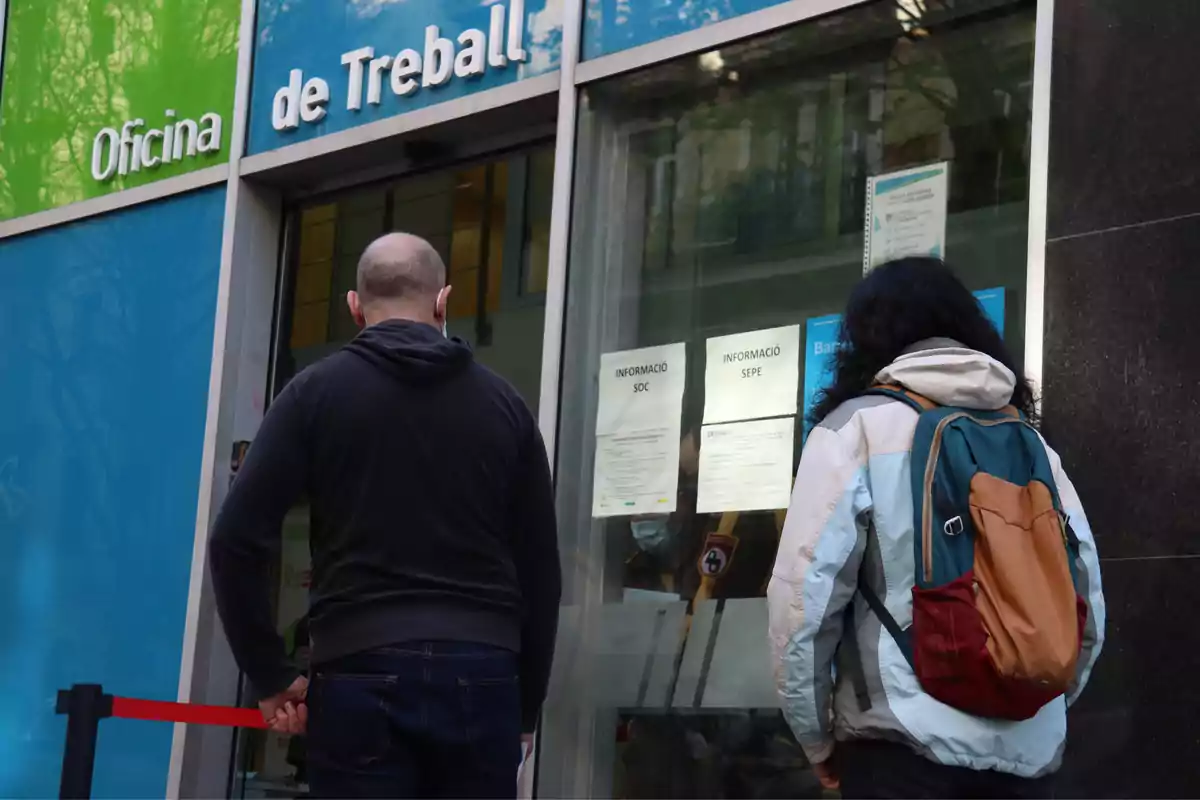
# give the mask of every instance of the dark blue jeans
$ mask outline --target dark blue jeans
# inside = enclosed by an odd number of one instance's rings
[[[413,642],[361,653],[315,667],[308,695],[308,773],[312,796],[328,798],[514,798],[520,755],[520,700],[517,654],[491,646],[448,642]]]

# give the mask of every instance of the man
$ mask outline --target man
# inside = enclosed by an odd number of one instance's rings
[[[297,376],[272,404],[214,526],[209,550],[217,605],[237,661],[262,696],[261,710],[276,731],[308,733],[310,787],[317,797],[514,797],[523,734],[531,733],[544,698],[555,641],[561,581],[551,483],[545,448],[531,413],[510,385],[474,361],[468,345],[445,336],[449,288],[442,260],[427,241],[392,233],[370,244],[358,264],[357,291],[348,293],[349,311],[364,332],[339,352]],[[306,496],[312,513],[311,686],[288,662],[272,621],[268,585],[286,511]]]

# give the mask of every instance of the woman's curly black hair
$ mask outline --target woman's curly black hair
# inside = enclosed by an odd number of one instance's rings
[[[990,356],[1008,367],[1018,378],[1011,403],[1031,421],[1036,421],[1036,403],[1031,385],[1018,369],[1001,336],[974,296],[942,261],[933,258],[911,257],[888,262],[872,270],[853,290],[841,323],[832,384],[818,395],[810,420],[815,426],[841,404],[859,395],[873,384],[876,375],[914,344],[930,339],[945,338]]]

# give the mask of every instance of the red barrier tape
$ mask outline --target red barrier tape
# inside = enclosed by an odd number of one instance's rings
[[[187,704],[118,697],[112,697],[112,717],[140,720],[263,729],[268,728],[259,710],[253,709]]]

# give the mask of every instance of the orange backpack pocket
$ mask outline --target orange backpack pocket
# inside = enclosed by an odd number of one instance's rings
[[[871,391],[907,403],[919,415],[912,443],[914,515],[914,575],[911,628],[902,630],[879,597],[860,585],[860,592],[902,650],[923,690],[942,703],[979,717],[1022,720],[1035,716],[1046,704],[1068,692],[1074,680],[1088,607],[1078,595],[1077,572],[1078,545],[1063,514],[1048,453],[1039,433],[1013,408],[989,411],[931,406],[905,391],[882,387]]]
[[[1069,566],[1065,526],[1055,507],[1050,488],[1037,480],[1022,487],[980,471],[970,481],[970,511],[976,532],[974,564],[975,604],[988,636],[987,649],[999,677],[1057,693],[1065,692],[1075,676],[1081,640],[1081,613]]]

